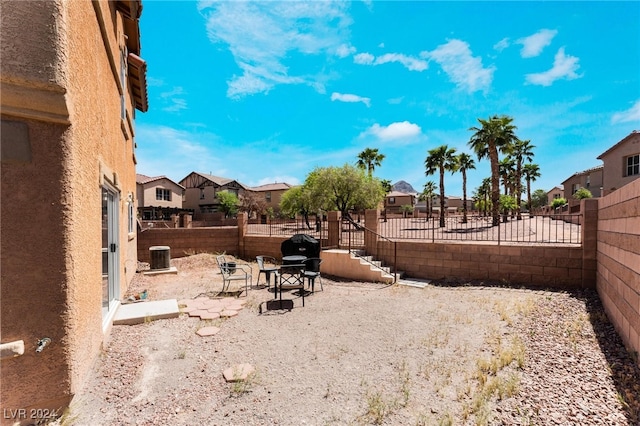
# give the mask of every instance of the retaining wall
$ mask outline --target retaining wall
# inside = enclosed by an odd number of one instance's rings
[[[632,351],[640,352],[640,179],[628,184],[599,200],[599,210],[597,240],[597,289],[606,312],[627,347]]]

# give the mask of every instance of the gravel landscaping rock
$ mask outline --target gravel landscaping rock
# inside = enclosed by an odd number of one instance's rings
[[[298,297],[286,292],[282,298],[294,300],[292,311],[264,309],[274,295],[266,289],[252,289],[237,316],[206,321],[187,312],[176,318],[113,328],[109,342],[62,423],[78,425],[350,425],[373,424],[396,425],[468,424],[543,425],[640,425],[640,373],[633,356],[627,352],[603,312],[595,291],[568,292],[495,287],[486,285],[452,286],[428,284],[424,288],[338,281],[323,277],[324,290],[307,297],[303,308]],[[177,275],[148,277],[138,273],[130,290],[132,294],[147,289],[150,300],[170,298],[187,301],[204,294],[213,299],[222,286],[213,255],[201,254],[170,261],[179,270]],[[221,372],[233,365],[251,364],[256,370],[242,382],[227,383]],[[209,336],[197,335],[203,327],[218,327],[220,332]]]

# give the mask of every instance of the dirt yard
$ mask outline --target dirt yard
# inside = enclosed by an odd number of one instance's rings
[[[101,354],[83,390],[77,394],[67,415],[58,423],[73,425],[454,425],[640,425],[640,371],[610,325],[594,292],[564,292],[479,286],[447,286],[430,283],[423,288],[338,281],[323,277],[324,290],[307,297],[303,308],[299,297],[285,292],[284,298],[293,299],[293,311],[265,310],[265,302],[274,297],[266,288],[252,288],[238,317],[203,321],[183,313],[179,318],[113,328],[110,343]],[[170,261],[179,274],[150,277],[137,274],[130,294],[147,289],[150,301],[172,298],[184,300],[219,291],[222,285],[213,255],[201,254]],[[226,383],[222,371],[243,362],[256,368],[245,382]],[[219,333],[203,338],[195,332],[205,326],[220,327]]]

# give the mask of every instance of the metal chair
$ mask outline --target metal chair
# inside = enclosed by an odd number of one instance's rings
[[[311,291],[313,294],[314,290],[315,279],[318,278],[319,280],[321,291],[323,291],[322,281],[320,273],[320,266],[322,262],[322,258],[310,258],[304,261],[304,265],[305,263],[304,277],[307,278],[309,284],[311,288]]]
[[[282,304],[282,290],[288,290],[299,289],[302,299],[303,308],[305,304],[304,300],[305,296],[304,281],[304,264],[292,264],[290,265],[283,265],[277,270],[276,275],[275,294],[274,298],[276,298],[278,293],[280,294],[279,299]]]
[[[251,266],[247,264],[235,262],[227,262],[224,255],[220,255],[215,258],[223,278],[223,292],[228,291],[230,286],[231,281],[245,280],[245,296],[248,296],[248,286],[252,279]]]
[[[267,284],[267,288],[270,288],[271,273],[276,273],[278,269],[278,265],[277,261],[274,257],[261,255],[262,256],[256,256],[256,260],[258,265],[259,270],[256,281],[256,287],[259,283],[260,274],[264,274]]]

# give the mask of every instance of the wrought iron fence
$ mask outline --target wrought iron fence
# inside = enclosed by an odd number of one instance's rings
[[[317,239],[327,239],[327,230],[326,223],[321,220],[316,220],[315,216],[311,216],[308,222],[302,218],[290,219],[270,219],[268,223],[260,224],[248,224],[247,234],[254,235],[277,236],[291,236],[295,234],[305,234],[310,235]]]
[[[559,215],[535,216],[523,215],[521,221],[514,217],[508,216],[505,223],[502,217],[499,226],[492,226],[492,217],[469,216],[467,223],[462,223],[462,216],[450,216],[445,218],[445,227],[439,227],[439,218],[392,218],[382,219],[378,227],[378,232],[385,237],[396,240],[408,240],[449,241],[453,240],[464,241],[477,241],[510,242],[550,244],[582,244],[581,237],[582,214],[563,214]]]

